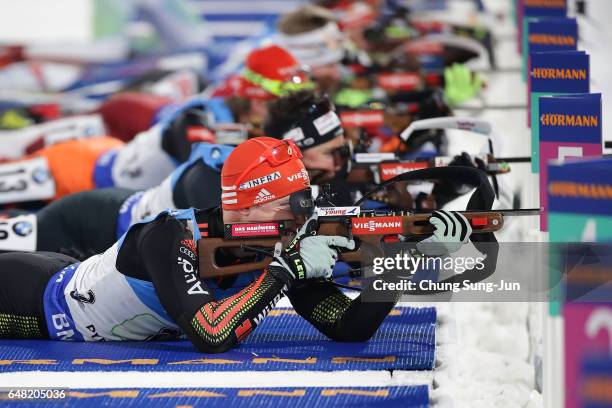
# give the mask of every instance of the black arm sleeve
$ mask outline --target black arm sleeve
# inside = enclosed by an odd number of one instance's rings
[[[187,208],[192,207],[202,209],[215,207],[220,205],[221,189],[220,172],[204,164],[202,160],[198,161],[185,170],[183,174],[179,177],[173,191],[173,200],[178,208]]]
[[[289,291],[288,296],[297,313],[308,321],[321,332],[334,341],[359,342],[369,340],[379,327],[382,322],[395,305],[401,296],[401,292],[379,292],[374,290],[373,284],[369,284],[356,299],[351,299],[339,290],[331,281],[308,281],[296,285]],[[361,299],[365,297],[374,301],[365,302]]]
[[[137,235],[130,238],[136,245],[139,262],[153,283],[162,305],[200,352],[211,353],[223,352],[235,347],[261,322],[268,312],[284,294],[289,283],[277,277],[273,271],[265,270],[257,280],[233,296],[216,301],[205,282],[199,278],[198,263],[196,248],[186,222],[166,215],[133,232]]]

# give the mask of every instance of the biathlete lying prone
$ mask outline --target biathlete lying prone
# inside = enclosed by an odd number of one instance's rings
[[[132,226],[111,248],[80,263],[68,256],[52,253],[8,253],[0,255],[0,270],[4,279],[0,292],[0,337],[90,341],[155,340],[187,337],[202,353],[224,352],[238,346],[280,299],[286,294],[298,314],[331,339],[337,341],[366,341],[373,335],[399,298],[401,292],[386,292],[374,302],[363,302],[361,298],[373,293],[373,286],[366,286],[361,295],[351,300],[329,280],[340,249],[354,249],[355,242],[346,237],[309,234],[309,225],[315,217],[305,220],[313,211],[310,183],[299,149],[292,141],[261,137],[248,140],[234,149],[225,162],[221,174],[222,206],[198,211],[194,209],[162,212],[152,219]],[[225,236],[224,224],[269,222],[292,219],[300,227],[290,245],[276,252],[271,263],[263,270],[217,281],[200,278],[197,240]],[[453,224],[452,232],[447,226],[444,241],[454,243],[455,249],[468,242],[471,229],[462,214],[439,212],[434,225]],[[228,266],[253,259],[251,254],[246,260],[243,253],[227,251],[217,261]],[[440,239],[437,233],[429,241]]]

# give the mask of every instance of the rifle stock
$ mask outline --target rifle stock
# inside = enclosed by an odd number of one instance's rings
[[[413,214],[409,215],[362,216],[354,217],[332,217],[328,220],[320,219],[317,235],[333,235],[351,237],[356,239],[357,247],[354,251],[343,251],[339,253],[340,260],[347,262],[362,262],[371,257],[384,256],[382,244],[385,237],[412,236],[425,235],[434,233],[434,228],[429,222],[430,214]],[[225,249],[240,249],[244,246],[253,247],[267,251],[272,251],[279,240],[285,248],[291,240],[291,236],[272,238],[252,238],[227,240],[222,238],[203,238],[198,241],[199,264],[200,276],[204,278],[212,278],[235,275],[241,273],[264,269],[271,261],[271,256],[258,261],[224,266],[217,263],[217,251]],[[461,212],[467,218],[472,226],[473,233],[485,233],[498,231],[503,227],[504,219],[502,214],[493,211],[471,212]]]

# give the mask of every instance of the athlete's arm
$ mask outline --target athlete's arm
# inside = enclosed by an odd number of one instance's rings
[[[268,311],[280,299],[290,283],[288,278],[269,270],[265,270],[259,279],[233,296],[220,300],[216,300],[204,281],[199,279],[197,256],[190,232],[185,221],[166,216],[133,230],[134,237],[127,236],[132,244],[124,243],[120,252],[135,251],[137,262],[152,281],[163,307],[181,328],[192,342],[201,352],[208,353],[224,352],[237,346],[261,321]],[[124,267],[139,268],[135,265],[127,265],[124,260]]]
[[[358,297],[352,299],[340,291],[331,281],[307,281],[294,285],[288,293],[289,298],[297,313],[309,322],[322,333],[334,341],[359,342],[369,340],[379,327],[382,322],[400,298],[401,292],[375,291],[372,284],[366,287]],[[365,297],[368,301],[364,302]]]

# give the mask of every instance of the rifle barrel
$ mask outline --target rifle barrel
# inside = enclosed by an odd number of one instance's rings
[[[530,163],[531,161],[531,157],[529,156],[525,156],[521,157],[495,157],[496,162],[516,163]]]
[[[492,212],[499,213],[505,216],[531,216],[540,215],[541,210],[538,208],[529,208],[525,209],[494,209],[489,211]],[[467,210],[462,212],[480,212],[483,210]]]
[[[460,210],[457,212],[464,213],[476,213],[485,212],[498,213],[504,216],[531,216],[540,215],[541,210],[538,208],[527,208],[525,209],[495,209],[487,211],[483,210]],[[430,212],[419,212],[413,214],[430,214]]]

